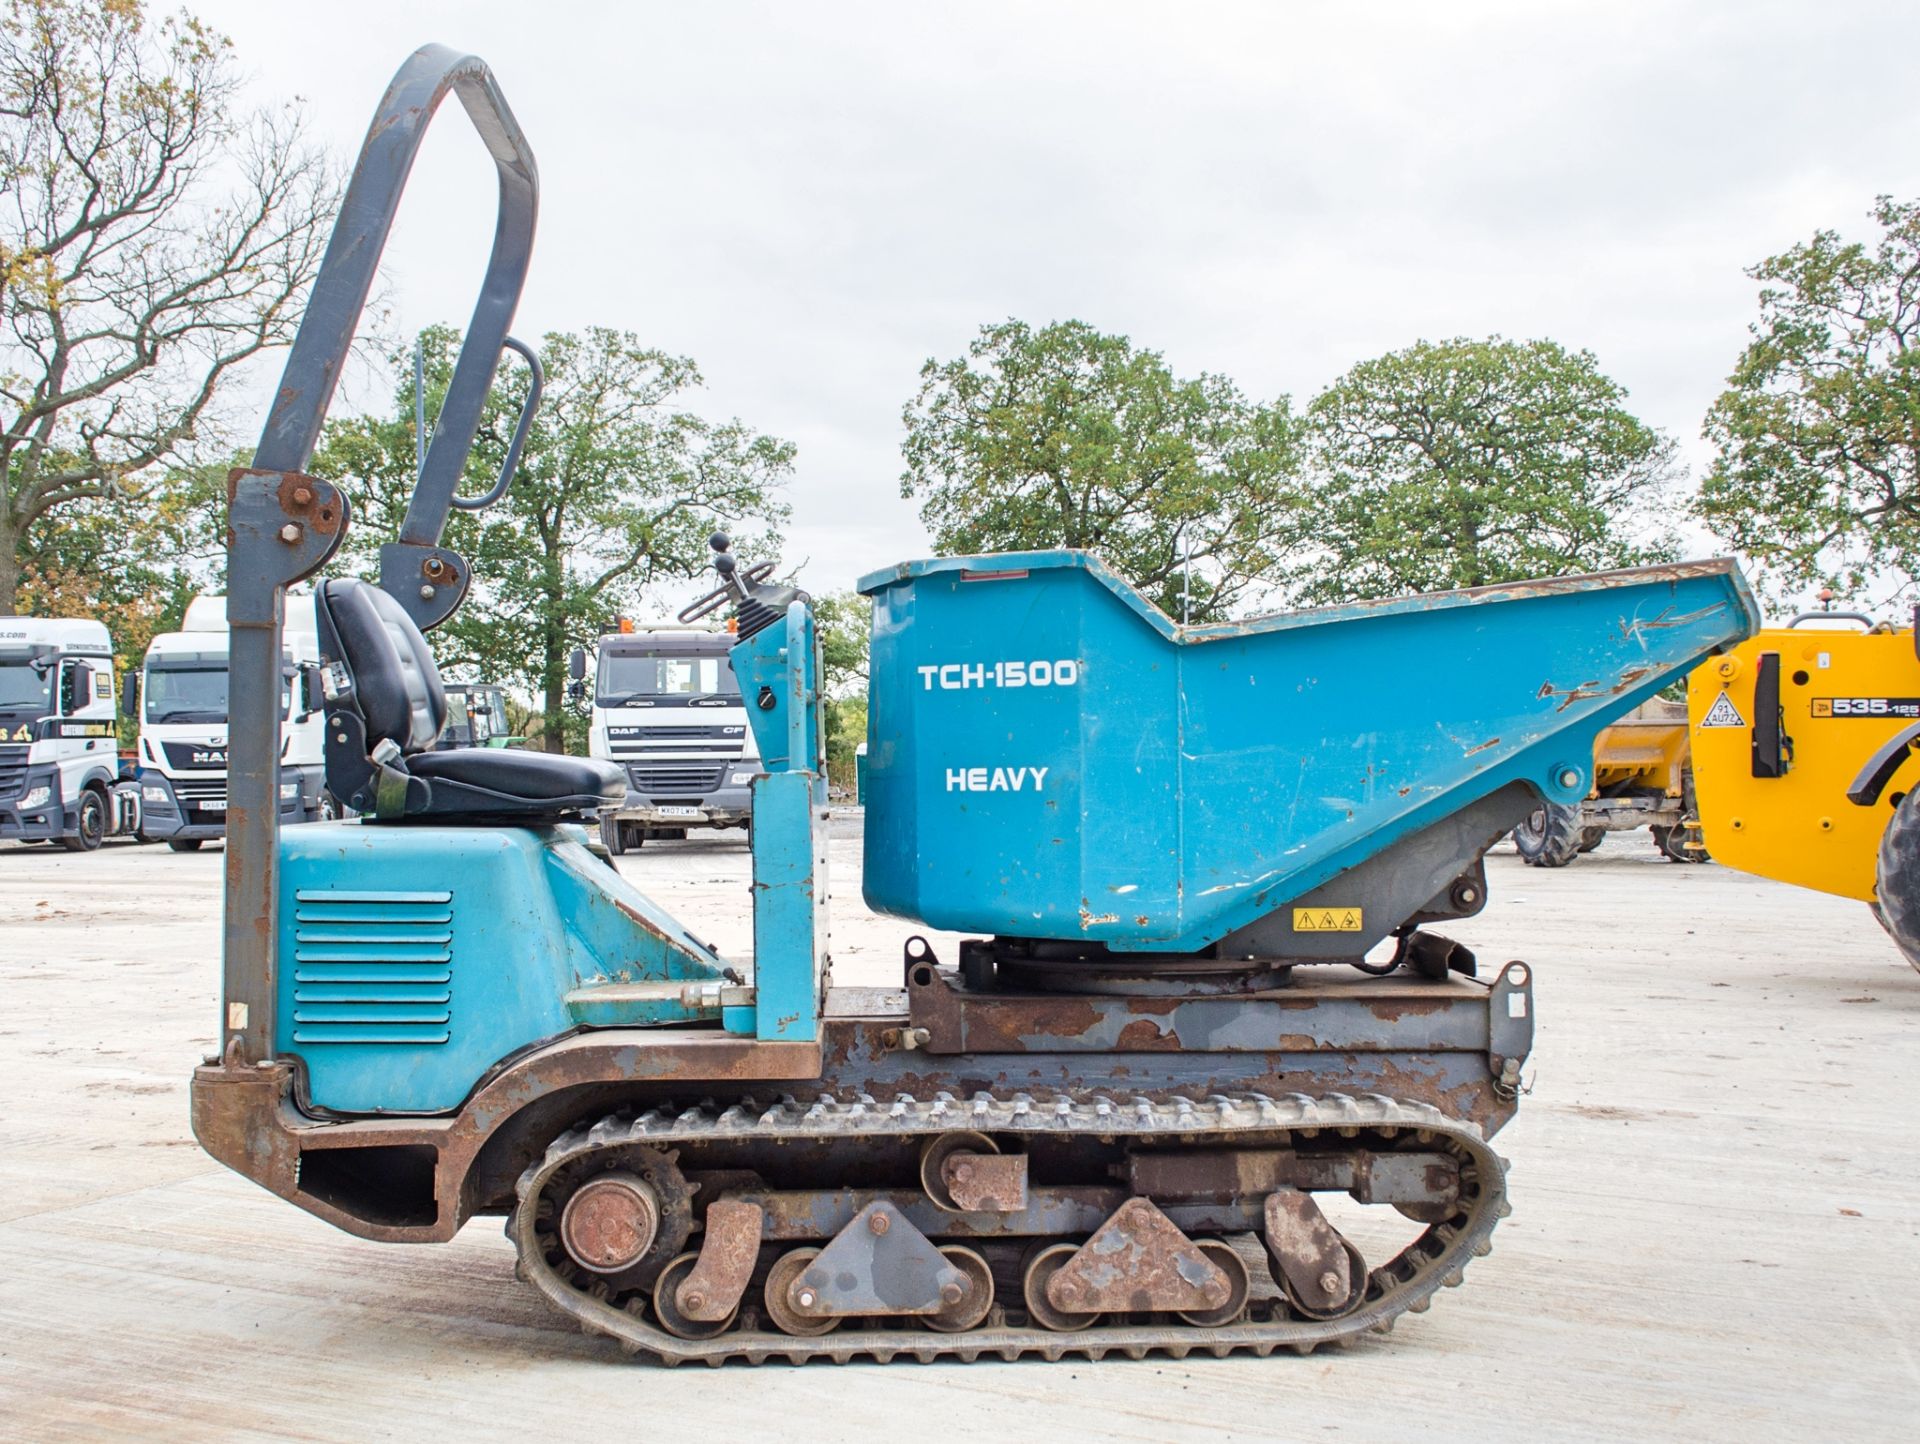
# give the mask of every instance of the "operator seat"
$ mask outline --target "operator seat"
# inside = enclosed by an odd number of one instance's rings
[[[328,788],[351,807],[377,822],[420,821],[459,825],[539,825],[577,818],[623,802],[625,773],[611,763],[528,750],[473,748],[432,750],[447,721],[447,702],[434,659],[422,633],[398,602],[380,587],[357,580],[337,578],[325,581],[317,591],[318,638],[322,655],[326,726],[325,769]]]

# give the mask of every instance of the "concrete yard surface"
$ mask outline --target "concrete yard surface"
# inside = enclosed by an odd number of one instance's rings
[[[1519,1119],[1497,1142],[1513,1163],[1513,1212],[1459,1290],[1349,1350],[1269,1358],[659,1368],[576,1331],[519,1282],[498,1219],[480,1219],[449,1246],[381,1246],[349,1238],[209,1161],[190,1137],[186,1081],[214,1040],[222,854],[111,844],[92,856],[0,844],[0,1439],[919,1440],[1436,1439],[1910,1439],[1920,1390],[1920,986],[1864,906],[1704,866],[1669,865],[1642,834],[1620,836],[1563,871],[1528,870],[1505,848],[1490,859],[1487,912],[1449,930],[1491,964],[1514,956],[1535,963],[1539,1036]],[[747,856],[735,833],[645,846],[620,868],[724,952],[749,948]],[[847,821],[833,844],[836,982],[892,984],[911,925],[869,914],[859,902],[857,829]]]

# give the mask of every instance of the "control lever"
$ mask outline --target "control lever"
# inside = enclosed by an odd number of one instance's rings
[[[729,603],[739,606],[752,600],[754,592],[775,571],[777,563],[770,560],[756,564],[741,574],[738,570],[738,559],[730,553],[731,539],[725,532],[716,532],[709,539],[709,544],[716,554],[713,564],[714,570],[722,578],[722,585],[699,598],[677,614],[677,619],[684,624],[699,620]]]

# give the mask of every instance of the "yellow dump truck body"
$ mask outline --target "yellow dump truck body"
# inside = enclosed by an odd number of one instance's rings
[[[1626,783],[1676,799],[1683,795],[1685,770],[1688,762],[1689,730],[1686,704],[1656,699],[1642,704],[1627,717],[1601,731],[1595,743],[1595,796],[1600,796]]]
[[[1770,629],[1695,670],[1688,685],[1694,782],[1706,844],[1715,860],[1747,872],[1869,902],[1874,898],[1876,857],[1887,823],[1920,768],[1909,763],[1872,806],[1856,805],[1846,794],[1872,755],[1897,732],[1920,717],[1920,667],[1911,630],[1841,631],[1822,625]],[[1778,742],[1767,733],[1768,710],[1777,711]],[[1766,693],[1777,689],[1777,708],[1770,709]]]

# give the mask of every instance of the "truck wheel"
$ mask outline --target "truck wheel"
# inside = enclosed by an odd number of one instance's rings
[[[1607,829],[1600,827],[1589,827],[1582,830],[1577,852],[1581,854],[1589,853],[1597,849],[1605,840]]]
[[[1883,834],[1877,857],[1874,912],[1907,961],[1920,971],[1920,802],[1916,802],[1916,793],[1908,793],[1898,804]]]
[[[1583,832],[1580,809],[1574,806],[1542,801],[1528,818],[1513,830],[1512,837],[1524,863],[1531,866],[1554,868],[1564,867],[1577,856]]]
[[[202,847],[203,839],[190,839],[170,838],[167,843],[170,849],[177,852],[196,852]]]
[[[609,817],[601,817],[599,827],[603,844],[610,855],[615,856],[622,855],[626,849],[623,830],[617,819]]]
[[[90,787],[82,791],[79,799],[77,827],[73,835],[61,838],[61,843],[67,850],[76,852],[97,850],[104,839],[107,823],[106,799],[98,789]]]

